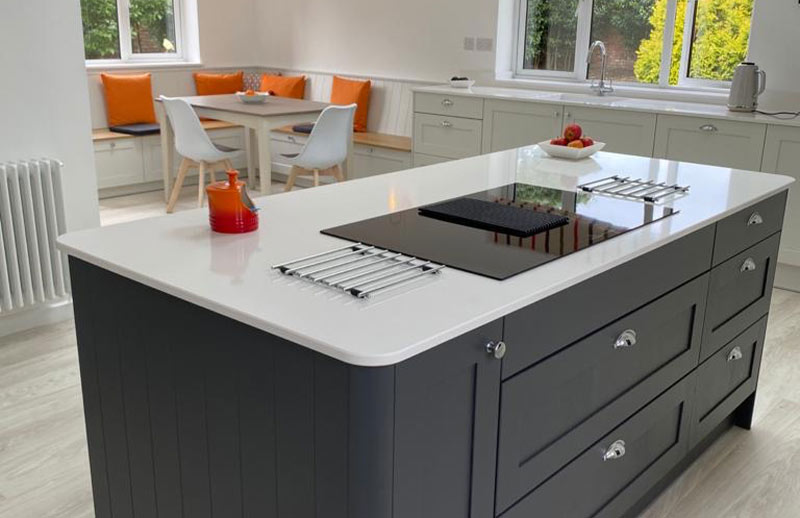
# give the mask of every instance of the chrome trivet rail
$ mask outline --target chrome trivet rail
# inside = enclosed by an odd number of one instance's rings
[[[670,185],[665,182],[645,181],[615,175],[610,177],[590,182],[579,186],[580,190],[591,193],[649,203],[657,203],[675,199],[688,193],[690,187],[674,184]]]
[[[272,267],[285,275],[307,280],[311,282],[344,292],[359,298],[367,298],[380,292],[384,292],[425,276],[438,274],[444,269],[444,265],[361,243],[351,245],[279,264]]]

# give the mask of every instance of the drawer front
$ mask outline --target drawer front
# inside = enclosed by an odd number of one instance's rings
[[[558,517],[581,518],[618,518],[684,457],[688,450],[692,395],[694,388],[694,375],[689,375],[617,428],[591,446],[556,474],[537,488],[504,514],[502,518]]]
[[[764,316],[756,323],[721,349],[697,369],[697,389],[695,397],[695,415],[693,419],[692,444],[698,443],[754,392],[756,387],[766,331],[767,316]]]
[[[707,271],[710,265],[714,238],[713,224],[687,236],[511,314],[505,318],[504,340],[507,345],[507,352],[503,360],[503,377],[507,378],[614,321],[621,315],[627,314]]]
[[[718,223],[714,252],[714,266],[724,261],[781,230],[788,193],[784,192],[779,194],[738,212]]]
[[[414,114],[414,151],[426,154],[451,158],[463,158],[478,155],[481,151],[482,125],[481,121],[461,118],[422,114]]]
[[[455,96],[427,93],[415,93],[414,102],[414,111],[417,113],[422,113],[442,115],[475,119],[482,119],[483,115],[483,106],[484,102],[483,98],[460,96]]]
[[[414,153],[413,158],[413,167],[420,167],[432,165],[450,161],[453,159],[448,158],[429,155],[418,153]]]
[[[411,168],[411,153],[407,152],[387,150],[370,146],[357,145],[354,150],[353,157],[353,170],[351,174],[348,174],[348,179],[352,179],[363,178],[407,169]]]
[[[701,362],[709,357],[768,312],[774,279],[780,237],[780,233],[775,235],[743,252],[714,268],[711,273],[703,342],[701,354]]]
[[[98,188],[105,188],[132,185],[144,182],[144,171],[141,142],[137,139],[120,139],[94,143],[94,151]]]
[[[498,465],[497,511],[504,510],[567,463],[577,451],[582,451],[694,369],[698,361],[706,296],[708,288],[708,275],[704,275],[519,374],[503,384],[502,393]]]
[[[753,123],[668,115],[658,115],[657,120],[656,138],[653,155],[660,158],[758,171],[760,168],[767,125]]]

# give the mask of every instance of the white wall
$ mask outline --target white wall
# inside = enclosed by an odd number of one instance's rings
[[[0,68],[3,72],[0,101],[0,162],[35,157],[51,157],[65,162],[64,179],[68,229],[74,230],[98,225],[98,208],[94,160],[90,134],[91,130],[82,38],[79,0],[4,0],[0,6]]]
[[[258,42],[260,29],[255,16],[255,0],[197,0],[200,56],[205,67],[245,67],[257,64],[260,53]]]
[[[796,55],[800,45],[800,6],[796,0],[756,0],[752,24],[749,59],[755,62],[767,72],[767,91],[761,101],[761,108],[800,110],[800,58]]]
[[[494,52],[467,52],[462,49],[464,36],[494,37],[497,21],[497,0],[489,0],[254,0],[259,29],[261,54],[258,64],[292,69],[405,79],[443,81],[458,73],[476,77],[491,76],[494,69]]]

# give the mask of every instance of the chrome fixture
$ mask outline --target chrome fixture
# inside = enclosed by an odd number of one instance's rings
[[[613,176],[579,185],[580,190],[601,195],[655,204],[660,202],[671,201],[688,193],[689,187],[675,184],[669,185],[664,182],[657,183],[652,180],[646,181],[615,175]]]
[[[590,47],[587,57],[586,65],[590,64],[596,48],[600,47],[602,58],[601,73],[599,83],[597,83],[593,80],[589,88],[596,93],[596,95],[601,96],[614,91],[613,85],[610,79],[608,86],[605,81],[607,61],[607,53],[605,44],[600,40],[596,40]]]
[[[505,343],[501,341],[495,342],[496,341],[491,341],[486,344],[486,352],[491,355],[496,359],[502,359],[506,353],[507,348]]]
[[[615,460],[623,457],[626,453],[626,444],[624,440],[616,440],[603,454],[603,460],[606,461]]]
[[[614,349],[633,347],[637,342],[637,335],[635,330],[629,329],[623,332],[616,340],[614,344]]]

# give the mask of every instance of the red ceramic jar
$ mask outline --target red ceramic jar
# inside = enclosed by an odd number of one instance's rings
[[[228,181],[212,183],[206,187],[209,206],[209,221],[213,231],[223,233],[244,233],[255,231],[258,227],[258,209],[247,194],[245,182],[237,180],[239,172],[234,169],[227,171]]]

